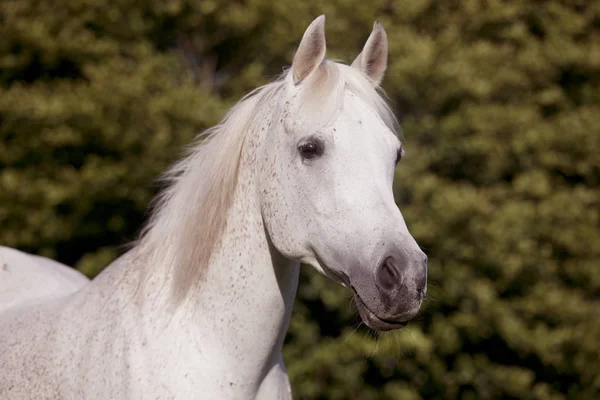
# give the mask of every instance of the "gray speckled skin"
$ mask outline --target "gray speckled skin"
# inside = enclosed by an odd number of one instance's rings
[[[214,251],[203,279],[178,306],[169,306],[171,271],[168,265],[147,265],[137,246],[109,266],[91,282],[53,262],[0,247],[0,312],[0,367],[0,399],[289,399],[292,395],[280,352],[289,322],[298,281],[300,262],[304,262],[354,290],[361,303],[361,315],[367,324],[387,324],[382,320],[405,321],[417,312],[423,294],[416,283],[424,277],[424,257],[408,230],[394,201],[391,186],[399,141],[371,107],[351,90],[344,90],[331,118],[315,123],[319,110],[308,111],[301,99],[309,86],[301,82],[317,67],[300,63],[322,64],[324,51],[306,50],[294,73],[288,76],[274,104],[266,105],[245,137],[234,196],[222,237]],[[382,258],[391,251],[403,255],[402,292],[383,291],[376,278]],[[297,146],[310,137],[318,137],[326,147],[323,155],[313,160],[302,159]],[[324,18],[316,19],[305,35],[315,46],[324,45]],[[347,67],[349,79],[379,81],[380,75],[366,78]],[[382,28],[376,24],[377,39],[368,44],[377,50]],[[382,51],[365,50],[360,57],[367,58]],[[19,305],[15,299],[15,293],[23,294]],[[383,74],[380,61],[376,74]]]

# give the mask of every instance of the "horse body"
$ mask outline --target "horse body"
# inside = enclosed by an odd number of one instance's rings
[[[24,272],[11,274],[0,284],[5,308],[0,317],[0,398],[5,399],[138,399],[286,399],[292,396],[281,353],[298,283],[300,262],[305,263],[351,289],[364,323],[375,329],[397,329],[417,313],[426,288],[426,259],[409,233],[391,194],[394,164],[402,154],[398,139],[392,134],[393,117],[375,90],[385,68],[387,41],[384,30],[377,23],[364,49],[351,67],[325,61],[324,17],[320,17],[307,28],[289,73],[242,100],[208,138],[170,172],[171,186],[165,191],[141,240],[91,282],[62,265],[9,250],[0,251],[10,255],[7,270]],[[32,289],[18,292],[29,281]]]

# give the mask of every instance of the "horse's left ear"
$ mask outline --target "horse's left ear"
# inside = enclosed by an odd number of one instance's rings
[[[371,79],[376,87],[380,83],[384,75],[387,66],[388,44],[387,36],[382,24],[377,21],[374,24],[372,32],[367,41],[362,51],[357,57],[352,64],[352,66],[360,70]]]

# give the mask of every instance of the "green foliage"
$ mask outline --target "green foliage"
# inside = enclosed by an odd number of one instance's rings
[[[354,59],[377,17],[385,26],[390,40],[390,64],[383,85],[402,121],[407,156],[397,169],[396,194],[409,228],[429,256],[430,287],[423,315],[403,331],[378,335],[359,327],[348,292],[305,268],[284,353],[297,399],[600,399],[600,156],[600,3],[588,1],[405,1],[355,0],[277,2],[257,0],[243,2],[191,0],[108,1],[104,0],[3,0],[0,9],[0,243],[59,259],[93,275],[116,256],[141,226],[147,205],[157,189],[151,182],[174,160],[196,132],[213,124],[245,92],[269,80],[289,63],[303,30],[316,14],[327,13],[329,58]]]

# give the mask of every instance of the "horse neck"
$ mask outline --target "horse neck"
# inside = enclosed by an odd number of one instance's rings
[[[172,371],[189,366],[189,370],[201,371],[205,381],[219,381],[226,378],[249,387],[250,392],[281,361],[281,349],[290,318],[298,282],[299,264],[283,258],[271,245],[263,222],[259,198],[256,152],[263,142],[267,131],[260,126],[250,131],[242,152],[237,183],[224,231],[214,250],[201,282],[188,291],[184,300],[174,309],[170,300],[175,282],[169,265],[148,265],[146,256],[136,247],[108,268],[78,295],[90,311],[94,304],[99,326],[115,320],[122,329],[115,333],[132,347],[143,346],[154,349],[156,355],[151,362],[145,362],[144,368],[163,368],[164,362],[172,364]],[[171,246],[171,242],[165,240],[163,246]],[[203,229],[200,220],[197,229]],[[149,278],[144,271],[151,271]]]
[[[214,250],[205,275],[201,283],[189,292],[181,307],[179,324],[183,330],[193,331],[195,335],[201,335],[202,349],[210,349],[219,359],[230,361],[237,369],[236,374],[249,380],[256,379],[253,374],[263,374],[280,359],[281,349],[290,318],[298,282],[299,264],[286,259],[277,252],[270,243],[263,221],[260,207],[258,183],[254,155],[259,145],[265,142],[259,137],[255,136],[248,139],[242,152],[238,180],[223,236]],[[252,135],[261,135],[265,132],[261,128],[253,130]]]
[[[219,341],[229,342],[226,346],[235,344],[241,354],[253,354],[252,358],[268,356],[256,354],[259,347],[265,347],[262,351],[270,352],[273,347],[280,348],[288,325],[297,286],[299,266],[285,259],[272,247],[266,234],[259,205],[257,184],[252,168],[245,168],[242,164],[240,171],[239,182],[229,214],[227,225],[219,245],[215,250],[204,280],[197,289],[192,291],[186,307],[191,307],[195,315],[195,323],[204,326],[218,334]]]

